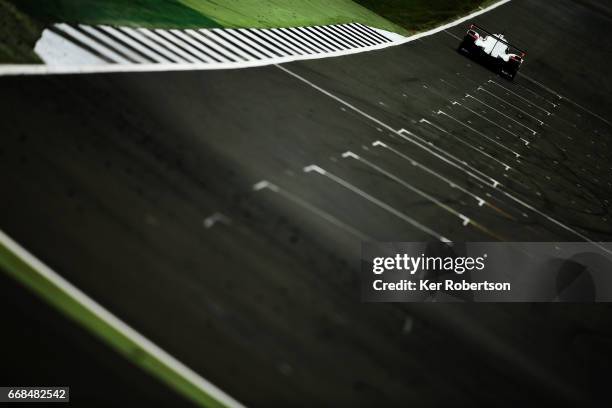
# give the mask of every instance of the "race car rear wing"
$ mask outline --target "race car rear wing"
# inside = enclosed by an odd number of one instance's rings
[[[499,38],[495,37],[495,35],[484,28],[473,23],[468,27],[468,34],[470,34],[470,31],[479,35],[480,36],[480,32],[484,32],[484,33],[497,39],[497,42],[501,42],[507,46],[509,50],[513,50],[519,52],[521,59],[525,57],[527,53],[523,50]]]

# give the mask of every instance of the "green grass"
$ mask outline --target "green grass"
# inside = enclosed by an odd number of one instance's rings
[[[216,22],[199,12],[182,4],[177,0],[10,0],[27,14],[47,23],[56,22],[63,22],[93,24],[105,24],[129,26],[163,28],[189,28],[198,27],[202,28],[219,27]]]
[[[0,273],[7,273],[68,317],[72,319],[99,338],[126,358],[200,406],[207,407],[222,407],[225,406],[211,396],[202,391],[124,335],[95,314],[44,276],[37,270],[14,253],[11,249],[0,243]]]
[[[405,35],[417,31],[425,30],[467,13],[494,0],[289,0],[0,0],[0,63],[40,62],[32,50],[45,25],[57,22],[116,25],[159,28],[264,27],[280,27],[357,22]]]
[[[40,62],[40,60],[33,51],[34,46],[41,34],[43,25],[34,19],[23,13],[6,0],[0,0],[0,63],[5,62],[16,62],[31,63]]]
[[[424,31],[449,21],[463,15],[466,15],[481,6],[486,6],[493,2],[492,0],[377,0],[356,0],[354,1],[377,13],[381,16],[411,32]]]
[[[230,1],[218,0],[177,0],[184,4],[210,17],[226,27],[255,27],[259,28],[274,27],[285,27],[307,25],[316,25],[351,22],[358,22],[402,34],[407,34],[404,29],[362,6],[350,0],[234,0]]]

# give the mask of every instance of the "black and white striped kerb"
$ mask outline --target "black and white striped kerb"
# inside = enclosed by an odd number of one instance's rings
[[[350,50],[367,49],[391,43],[399,36],[356,23],[320,26],[262,29],[158,29],[62,24],[53,25],[50,34],[61,37],[66,42],[76,46],[85,53],[104,62],[114,64],[152,64],[156,63],[195,64],[243,63],[244,62],[291,57],[313,57],[321,54],[346,52]]]

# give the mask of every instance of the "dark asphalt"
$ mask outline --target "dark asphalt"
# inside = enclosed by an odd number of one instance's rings
[[[36,297],[0,270],[0,300],[2,327],[0,383],[4,386],[71,386],[70,404],[77,406],[99,407],[120,406],[151,406],[194,407],[191,403],[172,391],[165,385],[145,373],[77,325]],[[18,403],[22,407],[67,406],[61,403]],[[0,404],[5,407],[15,404]]]
[[[380,121],[379,124],[276,67],[229,71],[0,78],[0,125],[0,228],[85,292],[183,362],[240,401],[252,406],[515,406],[528,403],[603,405],[607,397],[607,369],[612,363],[612,311],[607,305],[533,304],[361,304],[357,276],[361,235],[382,241],[430,240],[431,235],[351,191],[331,177],[301,170],[314,164],[451,240],[578,241],[583,236],[594,241],[612,241],[611,127],[610,16],[588,2],[565,0],[551,3],[515,0],[476,20],[487,29],[499,31],[528,52],[527,61],[513,84],[454,52],[464,26],[398,47],[345,57],[294,63],[283,66]],[[414,187],[475,221],[464,227],[460,218],[415,192]],[[204,220],[217,212],[232,220],[206,228]],[[282,190],[252,190],[261,179],[275,184]],[[379,169],[397,176],[403,184],[385,177]],[[365,159],[341,158],[349,150]],[[398,135],[382,125],[411,132]],[[478,196],[488,203],[478,207]]]

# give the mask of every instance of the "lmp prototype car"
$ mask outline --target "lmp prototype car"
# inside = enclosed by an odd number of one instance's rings
[[[510,79],[514,79],[524,60],[527,53],[508,43],[503,34],[493,34],[481,27],[471,23],[468,29],[467,33],[458,48],[459,52],[477,61],[499,73],[503,76]]]

